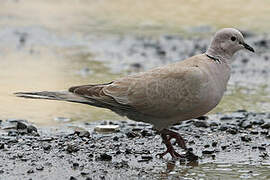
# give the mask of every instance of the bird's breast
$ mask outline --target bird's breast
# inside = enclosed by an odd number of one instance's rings
[[[205,105],[203,110],[206,111],[205,113],[209,112],[211,110],[219,103],[223,96],[225,91],[226,91],[228,81],[230,77],[230,68],[227,64],[221,63],[213,63],[206,66],[205,67],[205,72],[209,79],[207,84],[202,91],[202,95],[203,97],[201,99],[203,104]]]

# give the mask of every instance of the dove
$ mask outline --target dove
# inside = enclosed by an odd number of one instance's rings
[[[239,30],[232,28],[225,28],[216,32],[212,39],[209,47],[205,53],[196,55],[181,61],[152,69],[147,71],[120,78],[108,83],[84,85],[71,87],[67,91],[49,92],[51,91],[31,92],[19,92],[15,93],[18,97],[44,99],[66,101],[78,103],[109,109],[121,116],[125,116],[131,120],[143,122],[152,124],[154,129],[158,131],[166,147],[166,151],[157,155],[163,158],[166,154],[170,154],[172,158],[181,158],[186,156],[189,152],[184,139],[179,133],[168,129],[177,123],[204,115],[216,107],[222,98],[227,86],[231,71],[231,65],[234,60],[232,57],[237,51],[245,49],[255,53],[253,48],[244,42],[244,38]],[[175,151],[170,139],[175,139],[177,145],[187,152],[183,155]]]

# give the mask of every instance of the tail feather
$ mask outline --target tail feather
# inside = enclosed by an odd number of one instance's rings
[[[35,99],[40,99],[55,100],[64,101],[75,102],[79,103],[92,104],[90,100],[89,102],[89,99],[86,99],[80,96],[78,96],[70,92],[66,91],[48,92],[50,91],[44,91],[40,92],[19,92],[13,93],[18,97],[28,98]]]

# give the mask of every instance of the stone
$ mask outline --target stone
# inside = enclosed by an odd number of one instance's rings
[[[195,121],[194,120],[193,125],[197,127],[201,127],[205,128],[209,127],[209,124],[207,122],[203,121],[199,120],[201,121]]]
[[[252,122],[250,121],[247,120],[243,121],[239,123],[240,127],[245,128],[243,129],[252,128]]]
[[[23,123],[25,122],[18,121],[17,124],[16,128],[19,129],[27,129],[27,124]]]
[[[0,149],[4,149],[5,148],[5,144],[4,143],[0,143]]]
[[[66,150],[70,153],[76,152],[80,150],[79,149],[76,145],[70,144],[68,144]]]
[[[223,121],[226,120],[232,120],[234,118],[231,116],[224,116],[219,119]]]
[[[73,176],[70,176],[69,180],[76,180],[78,179]]]
[[[126,135],[128,138],[134,138],[138,136],[138,134],[134,132],[127,132]]]
[[[208,116],[201,116],[195,119],[201,120],[205,120],[209,119]]]
[[[142,130],[141,133],[142,136],[144,137],[149,136],[147,137],[152,136],[154,135],[150,132],[146,130]]]
[[[257,125],[261,125],[265,123],[266,122],[262,119],[256,119],[252,121],[252,124]]]
[[[90,136],[90,135],[89,131],[85,130],[76,130],[75,133],[76,134],[80,137],[84,137],[89,138]]]
[[[269,129],[270,127],[270,122],[266,122],[268,123],[263,123],[265,124],[261,125],[261,128],[265,129]]]
[[[34,170],[32,169],[30,169],[26,172],[29,174],[35,173],[34,172]]]
[[[215,141],[213,142],[212,143],[212,147],[216,147],[217,146],[217,142]]]
[[[210,127],[214,127],[218,126],[218,123],[216,122],[211,122],[210,125]]]
[[[97,159],[97,160],[104,161],[111,161],[112,160],[112,156],[105,153],[101,154]]]
[[[225,132],[231,133],[229,134],[233,134],[233,135],[238,133],[238,130],[235,128],[230,128]]]
[[[119,125],[99,125],[95,127],[94,130],[98,132],[106,132],[104,133],[114,132],[118,130],[119,130]]]
[[[30,133],[37,132],[37,128],[35,126],[31,125],[30,124],[27,128],[27,132]]]
[[[36,168],[36,170],[40,171],[44,170],[44,167],[42,165],[38,165]]]
[[[241,140],[245,142],[250,142],[251,140],[251,138],[247,135],[243,135],[242,137],[241,135]]]
[[[50,150],[51,149],[51,145],[48,143],[44,143],[42,146],[44,150]]]
[[[214,149],[206,149],[208,150],[204,150],[203,149],[202,154],[213,154],[215,152]]]

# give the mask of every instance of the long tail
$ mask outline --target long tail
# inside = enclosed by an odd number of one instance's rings
[[[81,103],[92,105],[93,105],[93,101],[92,103],[91,100],[90,100],[74,94],[70,92],[66,91],[48,92],[50,91],[44,91],[40,92],[21,92],[13,93],[18,97],[28,98],[35,99],[41,99],[54,100],[65,101]]]

